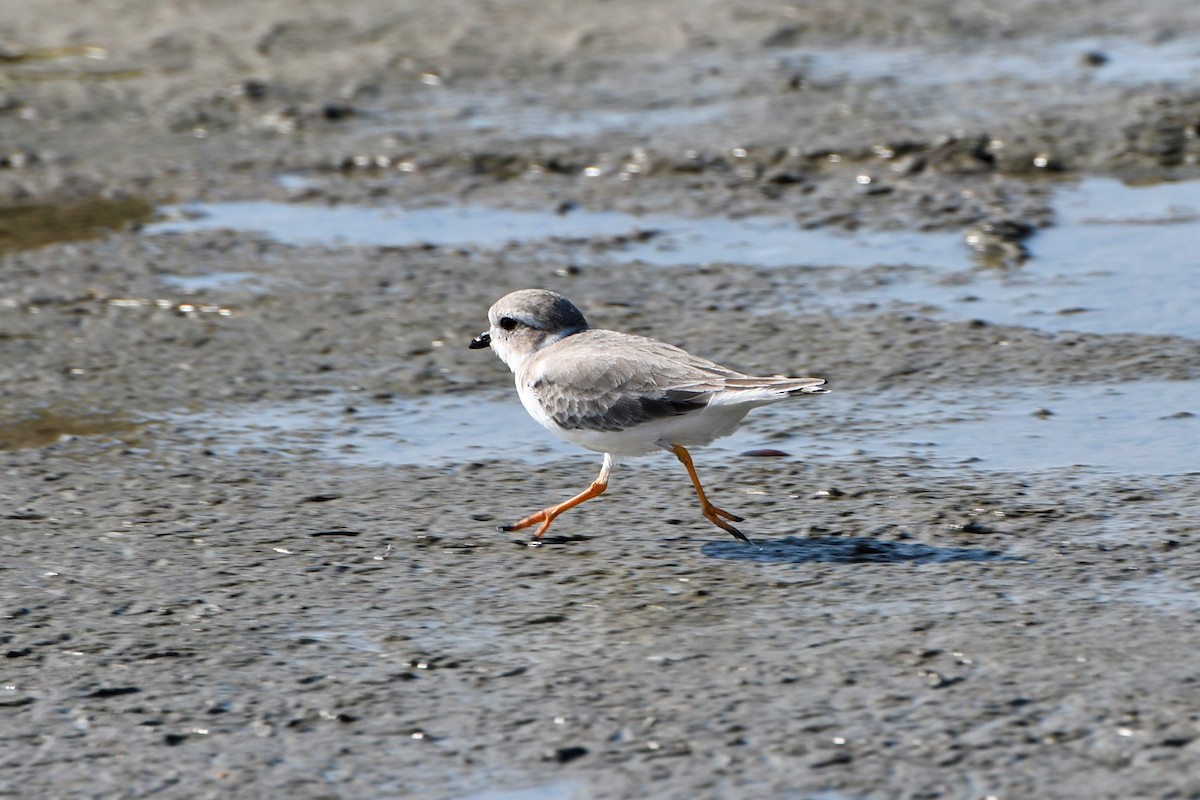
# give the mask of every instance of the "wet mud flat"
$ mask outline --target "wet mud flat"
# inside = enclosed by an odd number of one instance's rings
[[[50,459],[25,449],[8,458],[8,475],[23,474],[24,504],[6,515],[6,707],[9,793],[35,796],[80,787],[99,796],[298,792],[303,796],[501,796],[500,788],[553,797],[757,793],[804,796],[971,795],[979,784],[1018,794],[1056,796],[1065,775],[1079,791],[1115,797],[1114,785],[1157,796],[1193,790],[1195,557],[1190,510],[1197,500],[1195,480],[1094,475],[1082,470],[1033,476],[941,471],[917,459],[811,464],[735,459],[701,465],[725,505],[749,516],[761,550],[713,536],[693,511],[685,479],[658,463],[626,469],[607,498],[561,520],[546,546],[532,550],[490,526],[592,477],[594,464],[563,460],[547,467],[482,461],[450,467],[312,465],[272,451],[215,457],[181,447],[153,458],[78,441]],[[486,486],[517,488],[479,503]]]
[[[505,5],[360,3],[318,14],[275,2],[196,8],[135,2],[40,12],[18,8],[0,27],[0,548],[0,797],[410,797],[545,800],[590,797],[1200,797],[1200,551],[1197,536],[1200,347],[1190,242],[1198,240],[1200,16],[1174,3],[1106,3],[1083,10],[903,3],[892,16],[836,4]],[[568,294],[595,324],[655,336],[750,372],[800,371],[827,377],[835,393],[753,414],[742,432],[695,455],[714,502],[744,516],[757,549],[728,538],[699,517],[686,476],[668,456],[619,466],[607,495],[561,517],[539,549],[494,528],[577,491],[594,477],[600,458],[565,448],[523,416],[502,363],[464,346],[498,295],[530,285]]]

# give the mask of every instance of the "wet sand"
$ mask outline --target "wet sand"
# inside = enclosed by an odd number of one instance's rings
[[[1200,355],[1188,241],[1200,223],[1200,10],[1162,2],[992,8],[906,1],[885,14],[838,4],[600,4],[360,3],[313,12],[286,4],[52,3],[8,11],[0,27],[0,536],[6,556],[0,569],[0,796],[575,798],[1200,797],[1200,558],[1195,443]],[[820,374],[835,393],[755,413],[739,437],[695,455],[714,502],[743,516],[760,549],[737,543],[700,517],[683,470],[667,455],[621,465],[607,494],[561,517],[540,549],[495,529],[587,485],[600,456],[570,451],[523,418],[504,364],[467,346],[497,296],[530,285],[567,293],[595,324],[662,338],[747,372]]]

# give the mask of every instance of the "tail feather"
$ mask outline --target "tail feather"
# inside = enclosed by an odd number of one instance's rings
[[[825,382],[823,378],[819,384],[811,384],[790,388],[787,392],[789,396],[794,396],[802,394],[820,394],[829,393],[830,389],[822,388]]]
[[[725,381],[726,388],[752,390],[754,389],[780,391],[792,396],[803,394],[817,394],[828,393],[829,389],[821,388],[826,383],[826,379],[806,377],[771,376],[773,377],[756,377],[730,378]]]

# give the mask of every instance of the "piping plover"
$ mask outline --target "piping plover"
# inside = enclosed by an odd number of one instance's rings
[[[824,379],[807,377],[755,377],[742,374],[655,339],[590,327],[581,312],[564,296],[546,290],[524,289],[504,296],[489,309],[489,329],[470,341],[471,350],[490,346],[513,372],[519,397],[529,414],[550,431],[569,442],[603,454],[602,468],[590,487],[570,499],[537,512],[500,530],[513,531],[539,524],[532,541],[538,541],[559,514],[604,492],[618,459],[666,450],[674,454],[686,469],[698,495],[702,512],[709,521],[741,540],[751,541],[731,523],[743,519],[713,505],[706,497],[687,448],[706,445],[733,432],[751,409],[800,395],[825,393]]]

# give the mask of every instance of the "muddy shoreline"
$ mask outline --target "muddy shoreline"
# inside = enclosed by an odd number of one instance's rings
[[[1101,177],[1152,187],[1200,178],[1200,10],[1163,2],[991,7],[908,1],[884,14],[843,4],[589,3],[578,5],[362,2],[321,12],[285,4],[52,3],[13,9],[0,24],[0,534],[1,797],[408,797],[542,800],[637,797],[1200,797],[1198,496],[1200,484],[1182,449],[1198,430],[1186,388],[1200,379],[1200,342],[1184,324],[1148,332],[1073,296],[1120,267],[1102,215],[1071,220],[1064,193]],[[835,393],[761,418],[729,447],[696,455],[717,504],[742,514],[759,550],[722,537],[694,509],[686,477],[668,457],[621,465],[606,496],[562,517],[541,549],[494,529],[591,481],[600,457],[549,449],[497,410],[517,404],[505,366],[466,345],[499,295],[531,285],[564,292],[598,325],[654,336],[749,372],[821,374]],[[379,243],[291,239],[249,227],[161,229],[229,200],[391,213],[460,207],[541,214],[548,222],[605,213],[772,225],[862,239],[896,232],[919,250],[861,266],[832,258],[771,267],[732,255],[670,261],[686,237],[639,222],[582,233]],[[1176,202],[1117,233],[1144,242],[1193,224],[1200,203]],[[1072,231],[1094,268],[1055,273],[1044,254],[1054,232]],[[1051,446],[989,461],[990,424]],[[961,265],[943,271],[921,261],[927,241],[961,243]],[[994,318],[1008,296],[1030,314]],[[1141,460],[1110,460],[1124,446],[1149,453]]]

